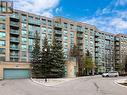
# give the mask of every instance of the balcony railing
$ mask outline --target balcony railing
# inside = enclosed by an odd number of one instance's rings
[[[15,45],[16,46],[12,45],[10,47],[11,50],[19,50],[19,47]]]
[[[81,34],[77,34],[77,37],[79,37],[83,38],[83,35]]]
[[[19,58],[19,57],[18,53],[11,53],[10,56],[12,58]]]
[[[35,37],[34,33],[29,33],[28,37],[29,35],[29,38],[35,38]]]
[[[17,22],[12,22],[11,20],[10,25],[12,26],[19,27],[19,23]]]
[[[19,19],[19,15],[17,14],[13,14],[12,13],[11,18],[18,19]]]
[[[29,19],[28,23],[36,25],[41,25],[41,21],[37,21],[33,19]]]
[[[62,28],[62,25],[59,23],[54,23],[54,27],[61,28]]]
[[[99,33],[95,33],[95,36],[98,37],[100,36]]]
[[[19,35],[19,31],[17,30],[10,30],[11,35],[12,34]]]
[[[119,38],[115,38],[115,41],[119,41],[120,39]]]
[[[82,27],[81,29],[77,28],[77,31],[82,32],[83,32],[83,31]]]
[[[62,35],[62,31],[56,30],[55,29],[55,34],[59,34]]]
[[[56,40],[61,41],[62,41],[62,38],[60,37],[56,37]]]
[[[81,44],[84,42],[81,40],[79,40],[78,43]]]
[[[17,38],[11,38],[10,41],[13,42],[19,42],[19,39]]]

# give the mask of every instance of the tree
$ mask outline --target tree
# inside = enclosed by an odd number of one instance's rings
[[[85,72],[86,70],[86,75],[89,75],[90,71],[92,71],[92,70],[95,66],[95,65],[92,59],[91,55],[87,49],[87,52],[85,56],[83,57],[83,61]]]
[[[54,77],[63,77],[64,75],[64,63],[65,63],[64,59],[64,55],[63,51],[62,42],[56,40],[55,36],[54,35],[53,41],[51,47],[52,62],[51,64],[52,66],[51,70],[53,78]]]
[[[32,54],[32,59],[31,63],[32,71],[32,77],[39,77],[40,75],[40,42],[38,38],[39,38],[39,36],[37,32],[38,31],[36,31],[34,44]]]
[[[79,52],[76,45],[74,45],[73,48],[70,49],[70,51],[69,56],[72,57],[77,57],[79,54]]]
[[[51,71],[51,55],[50,51],[51,53],[50,47],[48,43],[47,36],[44,38],[42,49],[41,52],[41,62],[40,60],[41,66],[41,70],[40,71],[43,77],[45,77],[45,81],[47,81],[47,76],[48,78]]]

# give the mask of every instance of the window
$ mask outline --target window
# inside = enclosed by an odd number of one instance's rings
[[[72,24],[70,24],[70,29],[73,29],[74,27],[74,25]]]
[[[68,24],[66,23],[64,23],[64,28],[68,28]]]
[[[52,39],[52,35],[48,35],[48,40],[51,40]]]
[[[22,50],[26,50],[27,48],[27,46],[25,45],[21,45]]]
[[[70,37],[73,38],[74,38],[74,32],[70,32]]]
[[[64,31],[64,36],[67,36],[68,35],[68,31]]]
[[[40,31],[40,27],[35,27],[35,31],[39,32],[38,33],[38,35]]]
[[[26,31],[27,25],[24,23],[22,23],[22,29],[25,29]]]
[[[22,57],[26,57],[27,55],[26,56],[26,51],[23,51],[22,53]]]
[[[68,37],[64,37],[64,41],[67,42],[68,41]]]
[[[42,39],[44,39],[46,35],[44,32],[42,35]]]
[[[5,56],[0,56],[0,61],[5,61]]]
[[[42,24],[45,25],[46,25],[46,19],[42,19]]]
[[[45,33],[46,31],[46,27],[42,27],[42,32]]]
[[[0,16],[0,21],[5,21],[6,20],[6,16]]]
[[[77,26],[77,30],[79,31],[83,31],[83,30],[82,26]]]
[[[33,39],[29,39],[29,45],[32,45],[33,43]]]
[[[27,16],[23,15],[22,16],[22,22],[26,22],[27,20]]]
[[[50,20],[48,20],[48,25],[51,26],[52,26],[52,21]]]
[[[22,36],[27,36],[27,31],[23,30],[22,30],[21,34],[22,32]]]
[[[52,29],[49,28],[48,30],[48,34],[51,34],[52,33]]]
[[[29,25],[28,27],[29,31],[33,31],[34,30],[34,26],[33,25]]]
[[[3,54],[4,56],[5,52],[5,48],[0,48],[0,55]]]
[[[0,46],[5,46],[5,41],[0,41]]]
[[[25,38],[20,39],[22,40],[22,43],[27,43],[27,39]]]
[[[68,47],[68,43],[64,43],[64,48],[67,48]]]
[[[0,23],[0,30],[5,30],[5,24]]]
[[[23,62],[26,62],[26,58],[21,58],[22,63]]]
[[[6,35],[5,32],[0,32],[0,38],[5,38]]]

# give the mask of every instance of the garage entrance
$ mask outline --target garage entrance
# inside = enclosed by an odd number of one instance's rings
[[[30,78],[30,70],[28,69],[4,69],[4,79],[17,79],[26,78]]]

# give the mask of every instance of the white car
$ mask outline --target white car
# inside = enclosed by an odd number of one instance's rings
[[[120,74],[116,71],[111,71],[107,73],[103,73],[102,76],[103,77],[118,77],[119,75]]]

